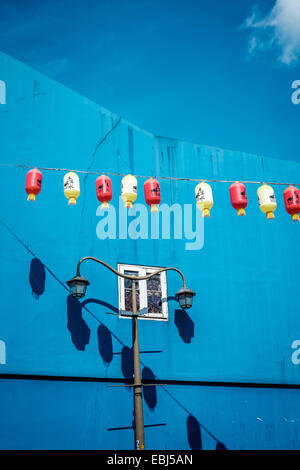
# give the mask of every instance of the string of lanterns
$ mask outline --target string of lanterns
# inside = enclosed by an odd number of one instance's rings
[[[270,185],[264,183],[258,188],[257,193],[260,210],[265,214],[267,219],[271,219],[275,218],[274,212],[277,206],[274,190]],[[202,212],[202,217],[210,217],[210,211],[214,204],[212,189],[208,183],[203,181],[198,184],[195,188],[196,205]],[[238,181],[231,184],[229,190],[231,203],[233,208],[237,211],[237,216],[245,216],[248,203],[246,188],[244,184]],[[291,217],[293,221],[300,221],[300,192],[298,188],[290,184],[284,191],[283,195],[286,211]],[[151,177],[144,182],[144,189],[145,201],[150,207],[150,212],[157,212],[161,199],[160,186],[158,181],[155,178]],[[77,173],[70,171],[64,175],[63,181],[64,193],[67,199],[69,205],[75,205],[76,201],[80,194],[80,182]],[[137,180],[135,176],[128,174],[123,177],[121,183],[121,196],[126,208],[131,208],[137,197]],[[107,209],[112,198],[112,184],[111,180],[108,176],[103,174],[96,179],[96,195],[101,204],[101,209]],[[39,169],[35,168],[28,171],[26,178],[25,189],[29,201],[35,201],[37,195],[40,193],[42,184],[42,174]]]

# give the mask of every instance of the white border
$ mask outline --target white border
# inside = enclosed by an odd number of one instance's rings
[[[162,313],[148,313],[147,296],[147,281],[145,280],[139,281],[140,301],[140,306],[139,319],[143,319],[164,321],[168,321],[168,312],[167,289],[167,284],[166,271],[160,273],[162,300]],[[146,276],[147,272],[149,273],[157,271],[161,267],[134,265],[118,263],[118,271],[124,274],[124,271],[137,271],[139,276]],[[132,312],[125,311],[125,297],[124,278],[119,276],[118,279],[119,303],[119,318],[129,318],[132,314]]]

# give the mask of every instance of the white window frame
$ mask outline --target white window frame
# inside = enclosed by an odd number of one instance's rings
[[[147,319],[163,321],[168,321],[168,312],[167,289],[167,284],[166,271],[159,273],[160,277],[162,300],[162,313],[148,313],[147,284],[147,280],[137,281],[139,285],[140,301],[140,310],[138,313],[140,319]],[[138,276],[145,276],[149,273],[152,273],[160,269],[160,267],[133,265],[118,263],[118,271],[123,274],[126,271],[131,271],[138,272]],[[132,314],[132,312],[125,311],[125,279],[119,276],[118,278],[119,298],[119,317],[124,318],[129,318]]]

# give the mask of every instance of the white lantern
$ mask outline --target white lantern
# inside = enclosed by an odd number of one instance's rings
[[[79,178],[77,174],[73,172],[69,172],[65,174],[63,179],[64,191],[65,196],[68,198],[68,204],[71,205],[75,205],[76,203],[76,199],[79,197],[80,193],[80,185]]]
[[[200,182],[195,188],[195,194],[197,207],[201,210],[202,210],[202,216],[205,217],[210,217],[210,209],[212,208],[213,204],[213,200],[212,189],[210,185],[205,182]]]
[[[121,196],[124,202],[125,202],[125,206],[129,208],[132,207],[132,203],[136,200],[137,196],[137,179],[132,175],[127,175],[122,179],[121,186]]]

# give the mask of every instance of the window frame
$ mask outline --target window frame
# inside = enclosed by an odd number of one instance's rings
[[[138,313],[140,319],[148,319],[162,321],[168,321],[168,311],[167,288],[167,280],[166,271],[159,273],[161,290],[162,306],[162,312],[160,313],[148,312],[147,284],[147,280],[137,281],[139,285],[140,299],[140,310]],[[118,263],[118,271],[123,274],[126,271],[131,271],[138,272],[138,276],[143,276],[163,268],[159,267]],[[119,318],[127,318],[132,317],[132,312],[125,311],[125,279],[118,275],[119,312]]]

